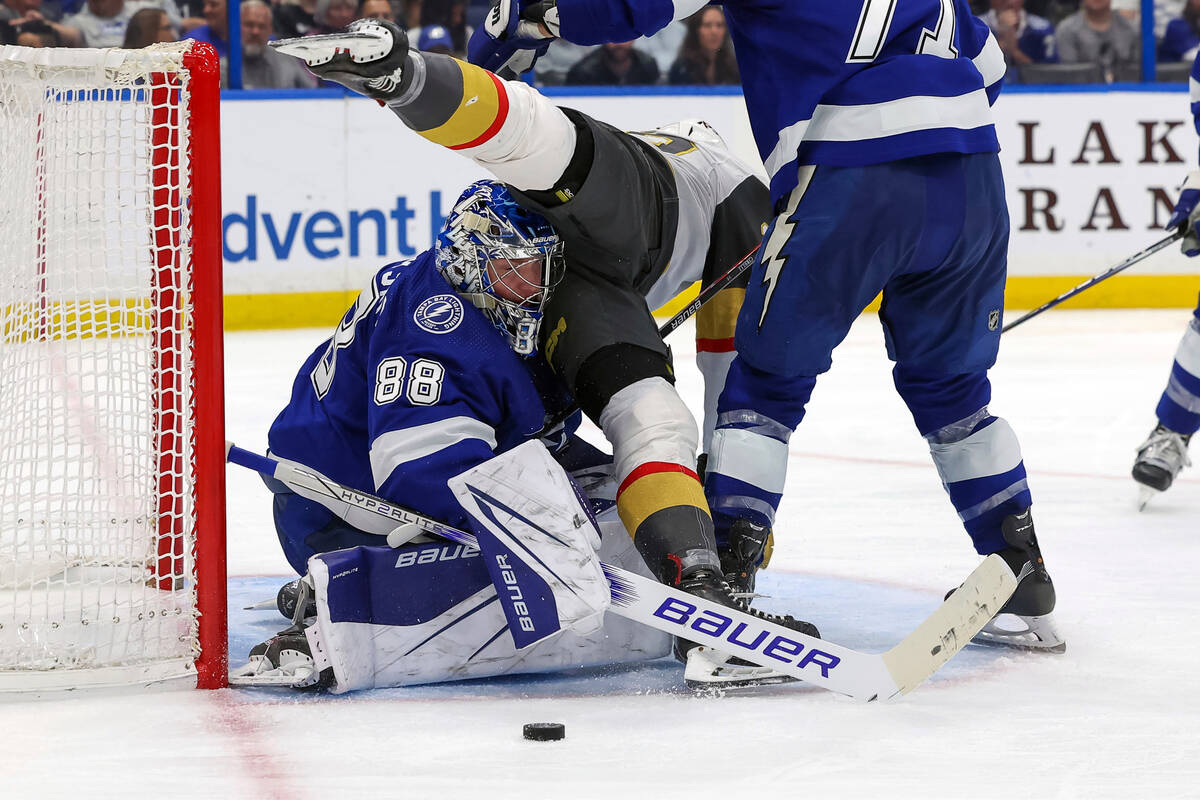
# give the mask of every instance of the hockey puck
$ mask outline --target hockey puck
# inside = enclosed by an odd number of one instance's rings
[[[539,722],[537,723],[528,723],[523,726],[523,736],[526,740],[539,741],[557,741],[565,738],[565,725],[561,723],[555,723]]]

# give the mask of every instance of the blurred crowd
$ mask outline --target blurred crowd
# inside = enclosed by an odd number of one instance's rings
[[[1008,63],[1008,81],[1024,83],[1086,83],[1142,80],[1141,0],[972,0],[972,7],[993,31]],[[266,43],[273,39],[332,32],[362,17],[385,18],[405,27],[419,49],[465,56],[468,38],[491,4],[486,0],[242,0],[240,9],[244,88],[316,88],[319,82],[294,59],[276,54]],[[33,47],[142,47],[152,43],[190,38],[211,43],[224,60],[228,54],[227,0],[0,0],[0,42]],[[685,20],[673,22],[654,36],[631,42],[585,47],[557,40],[537,64],[534,80],[538,85],[736,85],[741,81],[722,9],[709,5]],[[1200,0],[1155,0],[1154,27],[1158,80],[1185,81],[1200,44]]]
[[[973,9],[988,23],[1004,53],[1008,68],[1007,81],[1030,83],[1084,83],[1142,80],[1141,0],[972,0]],[[1154,0],[1154,42],[1157,80],[1184,83],[1200,45],[1200,0]]]
[[[333,32],[359,18],[384,18],[406,27],[410,40],[423,50],[465,57],[468,39],[491,5],[485,0],[241,0],[242,83],[245,89],[318,88],[318,82],[296,59],[278,54],[266,45],[269,40]],[[138,47],[188,38],[211,43],[222,58],[224,86],[229,43],[227,0],[0,0],[0,43],[34,47]],[[557,41],[537,66],[536,83],[550,85],[740,84],[740,79],[724,17],[720,8],[707,7],[688,19],[672,23],[655,36],[630,43],[583,47]]]

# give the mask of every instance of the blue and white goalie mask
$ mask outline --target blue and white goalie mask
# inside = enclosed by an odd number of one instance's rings
[[[438,269],[460,295],[482,311],[506,337],[512,349],[519,355],[526,356],[534,353],[544,307],[554,286],[561,280],[565,268],[560,237],[544,217],[519,205],[504,185],[491,181],[479,181],[468,187],[455,203],[438,237],[436,259]]]

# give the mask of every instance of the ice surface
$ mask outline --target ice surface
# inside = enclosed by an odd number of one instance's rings
[[[925,685],[896,702],[865,704],[795,684],[727,698],[695,698],[680,688],[681,668],[667,661],[639,667],[371,692],[337,698],[257,690],[84,692],[0,700],[5,744],[0,750],[0,797],[202,797],[607,798],[909,797],[914,798],[1167,798],[1200,796],[1200,580],[1200,471],[1184,472],[1174,488],[1139,514],[1129,470],[1136,446],[1153,426],[1153,411],[1188,316],[1183,311],[1054,311],[1006,336],[991,409],[1011,421],[1025,449],[1041,542],[1059,592],[1058,621],[1069,643],[1060,657],[968,648]],[[893,391],[877,319],[867,315],[857,324],[815,392],[807,418],[793,438],[788,493],[780,512],[774,562],[762,580],[768,608],[793,611],[819,624],[826,636],[858,649],[883,650],[905,635],[977,562],[904,407]],[[240,606],[272,595],[287,570],[272,531],[266,490],[252,474],[230,466],[229,551],[234,661],[281,624],[270,611],[243,612]],[[227,338],[228,437],[243,447],[262,451],[271,419],[286,400],[295,369],[328,332],[231,333]],[[682,391],[698,410],[699,385],[688,328],[672,336]],[[532,721],[565,722],[566,741],[539,744],[521,740],[521,724]]]

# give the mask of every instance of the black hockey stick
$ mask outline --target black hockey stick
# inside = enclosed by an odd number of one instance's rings
[[[813,685],[866,701],[891,698],[916,688],[961,650],[1011,597],[1018,580],[1003,558],[990,554],[936,610],[898,644],[881,655],[860,652],[700,598],[613,565],[601,564],[611,589],[611,611],[633,621],[703,644],[722,652],[736,651],[742,658]],[[474,536],[377,497],[346,487],[305,466],[266,457],[226,443],[227,461],[280,481],[302,496],[318,502],[357,527],[374,532],[408,525],[460,544],[478,546]]]
[[[761,245],[755,246],[752,250],[725,273],[703,289],[695,299],[673,316],[658,329],[661,337],[665,337],[680,326],[718,293],[733,284],[752,264]]]
[[[748,270],[753,263],[756,255],[761,247],[760,243],[722,275],[703,289],[696,298],[659,327],[659,335],[664,338],[679,327],[717,294],[737,281],[740,276]],[[579,409],[578,405],[573,404],[547,420],[539,434],[543,436],[562,423]]]
[[[1181,227],[1178,231],[1150,246],[1103,273],[1093,277],[1037,308],[1029,312],[1003,327],[1001,333],[1006,332],[1073,297],[1082,292],[1138,263],[1176,241],[1184,237],[1186,228]]]

